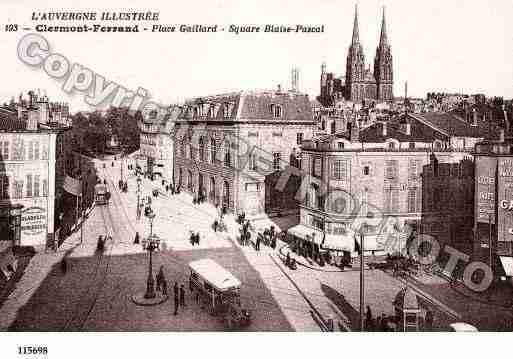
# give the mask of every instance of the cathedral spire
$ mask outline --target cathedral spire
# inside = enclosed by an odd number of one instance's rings
[[[355,4],[355,8],[354,25],[353,30],[352,43],[353,45],[359,43],[359,35],[358,16],[358,6],[359,5]]]
[[[388,44],[386,26],[385,7],[384,5],[383,7],[382,22],[381,29],[381,33],[380,37],[379,46],[386,45]]]

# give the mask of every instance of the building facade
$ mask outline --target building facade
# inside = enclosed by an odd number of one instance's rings
[[[308,96],[295,92],[283,92],[279,91],[245,91],[222,95],[199,98],[188,101],[185,105],[175,124],[174,142],[175,184],[184,190],[203,196],[212,203],[225,207],[231,211],[243,211],[251,215],[265,212],[278,212],[297,211],[296,200],[285,197],[290,194],[287,190],[274,191],[277,174],[291,164],[296,164],[299,146],[303,141],[312,137],[315,128]]]
[[[390,238],[400,238],[403,242],[407,224],[418,233],[429,234],[438,240],[442,247],[447,244],[467,252],[471,251],[473,216],[473,189],[474,183],[472,153],[476,142],[490,134],[483,128],[477,128],[447,114],[402,115],[388,122],[377,123],[361,130],[354,126],[347,132],[305,142],[302,147],[303,199],[300,208],[300,225],[293,231],[299,237],[314,238],[318,245],[324,237],[335,248],[355,251],[354,238],[362,223],[368,224],[366,251],[377,253],[396,248],[386,248]]]
[[[54,240],[58,217],[61,212],[64,180],[67,160],[70,149],[67,144],[69,140],[71,124],[68,117],[67,109],[57,115],[52,109],[58,109],[57,105],[49,102],[46,96],[39,96],[29,91],[29,100],[24,100],[21,95],[18,103],[13,102],[8,106],[0,108],[0,207],[2,211],[0,230],[0,241],[5,248],[14,245],[41,247]],[[21,221],[19,230],[14,230],[7,215],[9,207],[21,207]]]
[[[172,106],[164,111],[150,110],[152,111],[142,111],[142,120],[139,124],[140,132],[140,144],[139,157],[142,161],[137,161],[142,170],[146,173],[169,184],[173,181],[173,164],[174,144],[172,137],[174,122],[180,111],[180,107]]]

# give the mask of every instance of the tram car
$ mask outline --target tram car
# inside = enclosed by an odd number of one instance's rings
[[[206,258],[199,260],[193,261],[189,263],[190,275],[189,281],[190,289],[196,296],[197,300],[201,300],[206,306],[211,314],[221,317],[229,329],[239,329],[248,326],[251,322],[251,316],[250,312],[242,307],[240,297],[241,282],[227,270],[211,259]]]
[[[96,185],[95,186],[95,204],[98,205],[106,205],[109,203],[110,195],[105,184],[100,183]]]

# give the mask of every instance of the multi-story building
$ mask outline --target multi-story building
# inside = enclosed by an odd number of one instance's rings
[[[351,43],[347,55],[345,77],[337,79],[332,73],[327,73],[324,63],[321,72],[321,86],[319,100],[324,106],[331,106],[338,98],[343,97],[347,100],[354,102],[388,102],[394,100],[393,87],[393,60],[391,48],[388,39],[384,8],[383,12],[380,37],[376,52],[373,72],[366,64],[362,45],[359,36],[358,11],[356,6],[355,13],[353,31]]]
[[[11,104],[0,108],[0,244],[4,248],[18,245],[39,247],[53,241],[61,210],[65,172],[70,147],[67,143],[71,126],[66,105],[50,103],[46,96],[39,96],[29,91],[29,100],[24,100],[21,95],[18,103],[11,102]],[[10,208],[19,208],[21,212],[21,221],[11,221],[9,214]],[[13,228],[13,223],[18,223],[18,228]]]
[[[390,235],[399,237],[407,223],[418,232],[432,235],[443,244],[451,244],[463,249],[471,247],[473,216],[473,165],[470,154],[476,142],[494,135],[486,128],[475,126],[449,114],[404,114],[388,122],[377,123],[361,130],[354,125],[350,131],[304,142],[302,148],[302,170],[303,176],[300,211],[300,224],[289,231],[302,241],[320,244],[324,238],[326,246],[353,253],[355,233],[363,222],[369,223],[365,250],[375,252],[386,250],[385,243]]]
[[[142,112],[142,120],[139,124],[140,132],[140,143],[139,158],[142,158],[144,162],[142,166],[147,174],[158,177],[166,183],[171,183],[173,179],[173,155],[174,153],[172,137],[174,122],[180,112],[180,108],[175,106],[170,106],[166,111],[159,111],[155,110]]]
[[[213,203],[223,206],[232,211],[244,211],[250,215],[265,212],[276,212],[297,211],[297,204],[289,191],[275,191],[275,183],[281,170],[290,164],[297,165],[298,149],[303,141],[311,138],[315,129],[310,103],[307,95],[292,91],[244,91],[221,95],[198,98],[187,101],[175,124],[174,182],[183,189],[203,196]]]

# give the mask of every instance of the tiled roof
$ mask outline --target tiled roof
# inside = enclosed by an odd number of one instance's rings
[[[17,119],[17,113],[11,110],[3,108],[0,108],[0,131],[8,131],[23,130],[27,127],[25,121]]]
[[[427,112],[429,113],[415,114],[410,114],[409,116],[414,119],[430,126],[449,136],[462,137],[472,137],[477,138],[484,137],[486,138],[494,135],[490,128],[481,124],[474,126],[466,122],[461,118],[453,114],[441,112]]]
[[[400,123],[391,121],[391,122],[386,123],[386,135],[383,135],[383,123],[376,123],[360,131],[359,138],[361,142],[380,143],[384,142],[388,139],[393,138],[403,142],[431,142],[437,139],[443,140],[447,138],[443,134],[436,130],[420,123],[411,123],[410,131],[410,135],[406,135],[404,128],[402,130]]]

